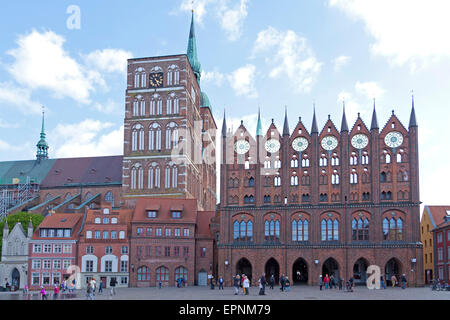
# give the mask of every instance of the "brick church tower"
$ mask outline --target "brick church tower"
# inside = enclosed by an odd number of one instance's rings
[[[192,18],[187,54],[129,59],[128,68],[124,130],[124,145],[122,197],[126,206],[135,206],[137,199],[142,197],[165,198],[197,199],[199,210],[215,210],[216,202],[215,133],[217,129],[212,113],[208,97],[200,88],[201,65],[198,59],[194,26],[194,14]]]
[[[404,273],[411,285],[423,285],[422,264],[422,247],[420,243],[419,224],[420,213],[418,155],[418,134],[413,99],[409,128],[405,127],[393,112],[386,124],[380,131],[374,106],[370,130],[359,115],[349,130],[344,106],[340,131],[329,117],[320,132],[314,112],[311,130],[307,129],[300,118],[294,130],[289,131],[287,111],[281,133],[273,121],[264,135],[259,118],[255,138],[247,130],[243,122],[234,133],[227,131],[225,119],[222,131],[222,152],[224,161],[221,166],[220,241],[218,245],[219,272],[230,285],[233,274],[244,273],[255,281],[264,271],[269,278],[272,273],[277,281],[282,274],[295,283],[317,284],[320,274],[327,274],[347,280],[353,276],[357,283],[364,284],[367,278],[366,270],[369,265],[379,265],[381,273],[389,282],[393,274],[398,278]]]

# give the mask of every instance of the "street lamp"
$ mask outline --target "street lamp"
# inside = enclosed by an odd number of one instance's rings
[[[314,261],[315,265],[318,265],[319,264],[319,260],[317,259],[315,260]]]
[[[229,261],[228,260],[224,260],[226,261],[224,262],[226,267],[228,268],[229,264]]]

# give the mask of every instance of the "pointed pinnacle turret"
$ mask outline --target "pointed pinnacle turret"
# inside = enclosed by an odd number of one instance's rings
[[[194,13],[192,10],[192,17],[190,31],[188,43],[187,53],[188,59],[191,65],[193,71],[197,79],[197,81],[200,85],[201,69],[201,65],[198,59],[197,54],[196,38],[195,34],[194,23]]]
[[[371,126],[370,130],[377,129],[379,129],[377,118],[375,106],[376,105],[375,100],[374,98],[374,105],[372,119]]]
[[[317,133],[317,134],[319,133],[317,123],[315,110],[315,106],[314,104],[314,109],[313,120],[312,125],[311,134]]]
[[[37,154],[36,156],[38,161],[48,159],[48,149],[49,147],[45,139],[46,137],[45,131],[44,128],[44,116],[45,114],[43,110],[42,115],[42,124],[40,136],[40,139],[36,146],[37,148]]]
[[[288,125],[287,109],[287,105],[285,108],[285,115],[283,131],[283,136],[287,135],[288,136],[290,135],[289,124]]]
[[[222,137],[226,137],[227,135],[227,127],[226,123],[225,110],[224,111],[223,123],[222,128]]]
[[[411,127],[415,127],[419,126],[417,124],[415,112],[414,101],[414,94],[412,97],[412,108],[410,118],[409,125],[410,129]]]
[[[345,108],[345,102],[343,102],[343,113],[341,127],[341,132],[348,132],[349,130],[348,131],[348,126],[346,117]]]
[[[256,132],[256,136],[263,136],[261,121],[260,114],[260,109],[258,109],[258,116]]]

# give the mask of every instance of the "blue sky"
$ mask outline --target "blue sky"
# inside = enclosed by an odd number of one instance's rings
[[[224,108],[229,122],[236,128],[241,118],[250,130],[254,131],[257,110],[260,106],[266,129],[272,117],[280,129],[286,105],[292,130],[300,115],[307,126],[311,125],[313,101],[315,102],[319,126],[323,126],[329,113],[339,129],[342,112],[342,99],[346,100],[347,118],[351,127],[359,111],[368,126],[374,101],[376,97],[379,126],[383,126],[394,109],[403,124],[407,126],[411,105],[411,90],[414,90],[420,137],[421,198],[425,204],[446,204],[446,184],[450,179],[450,172],[447,122],[450,117],[450,73],[443,71],[450,69],[450,45],[447,32],[450,28],[446,14],[450,8],[447,0],[399,0],[393,1],[325,0],[307,1],[285,0],[280,1],[246,0],[196,0],[194,4],[198,52],[203,71],[201,86],[210,98],[217,124],[221,125]],[[61,0],[2,2],[0,10],[0,143],[0,161],[35,158],[35,145],[39,139],[41,104],[46,106],[46,128],[51,157],[96,156],[122,154],[126,58],[185,53],[190,23],[191,0],[150,1],[132,0],[65,1]],[[67,22],[74,12],[66,13],[71,4],[80,8],[80,29],[68,29]]]

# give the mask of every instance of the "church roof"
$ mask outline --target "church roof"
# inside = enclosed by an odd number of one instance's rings
[[[0,162],[0,185],[7,185],[19,183],[22,184],[27,182],[27,177],[30,177],[30,182],[39,184],[43,187],[51,187],[68,186],[74,184],[95,184],[99,185],[118,184],[122,184],[122,166],[123,156],[108,156],[104,157],[69,158],[65,159],[50,159],[38,161],[34,160]]]

